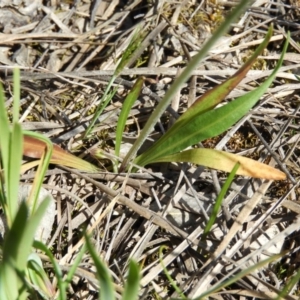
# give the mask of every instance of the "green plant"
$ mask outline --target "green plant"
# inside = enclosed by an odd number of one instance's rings
[[[135,52],[138,48],[144,37],[144,33],[140,32],[140,28],[137,28],[133,34],[133,36],[128,46],[124,52],[121,58],[116,67],[115,71],[108,84],[100,100],[100,104],[97,107],[91,122],[88,127],[86,131],[84,136],[85,138],[89,135],[93,128],[98,118],[111,100],[117,91],[117,87],[111,90],[113,84],[115,80],[130,61],[133,56]]]
[[[86,237],[86,245],[81,248],[74,263],[65,277],[49,249],[43,244],[34,240],[34,234],[50,199],[46,199],[38,208],[36,202],[40,187],[49,163],[57,163],[94,172],[97,168],[67,153],[44,137],[30,132],[23,132],[18,122],[19,98],[19,79],[16,71],[14,85],[13,123],[11,127],[5,109],[2,87],[0,90],[0,147],[3,171],[1,171],[0,201],[8,224],[8,229],[4,239],[3,250],[3,258],[0,264],[0,299],[26,299],[28,294],[34,294],[36,290],[43,297],[51,297],[56,289],[49,285],[49,281],[40,261],[33,252],[32,245],[46,254],[52,263],[55,276],[58,283],[59,299],[66,299],[67,289],[84,254],[88,249],[94,262],[100,284],[100,295],[102,299],[115,299],[115,289],[108,269],[99,258],[88,237]],[[149,134],[159,118],[164,112],[174,94],[188,78],[195,67],[219,37],[223,35],[233,21],[241,12],[248,3],[241,1],[214,36],[193,59],[176,81],[148,120],[140,136],[122,163],[121,168],[129,167],[131,162],[143,166],[154,162],[185,161],[204,165],[214,168],[218,167],[222,164],[222,170],[231,171],[236,164],[240,165],[237,174],[268,178],[283,179],[285,174],[277,170],[256,162],[229,153],[207,149],[197,149],[183,150],[202,140],[219,134],[227,129],[251,109],[263,94],[274,78],[281,64],[289,40],[287,40],[280,60],[273,73],[260,87],[244,96],[219,108],[214,109],[243,78],[257,57],[267,44],[272,34],[272,29],[270,28],[265,40],[242,69],[221,85],[213,89],[197,100],[191,108],[174,123],[170,130],[147,151],[136,157],[136,153]],[[34,203],[31,210],[26,202],[18,204],[17,195],[22,154],[39,158],[37,173],[32,191],[28,201]],[[142,86],[142,81],[140,78],[125,102],[117,128],[116,154],[119,155],[121,138],[129,111]],[[129,51],[119,65],[104,95],[86,135],[90,132],[96,120],[113,96],[115,89],[111,92],[111,87],[116,77],[132,55],[132,49],[138,47],[138,38],[133,48],[129,47]],[[140,272],[136,263],[129,262],[129,271],[124,290],[123,299],[137,299],[138,295]],[[209,222],[205,233],[209,232],[211,226]],[[212,223],[216,215],[218,206],[212,218]],[[38,147],[38,152],[34,151],[34,147]],[[71,159],[65,163],[66,157]],[[224,191],[229,187],[225,184]]]
[[[243,157],[221,151],[200,148],[196,149],[183,150],[204,140],[213,137],[222,133],[240,119],[254,106],[270,85],[274,79],[278,70],[282,63],[288,44],[288,38],[285,44],[281,57],[276,67],[268,79],[256,89],[237,99],[218,108],[214,109],[237,85],[245,76],[257,58],[267,45],[272,35],[272,28],[271,26],[263,42],[244,66],[231,77],[223,83],[202,95],[174,124],[163,136],[144,152],[135,158],[136,153],[171,100],[172,96],[177,90],[179,85],[184,82],[193,69],[204,55],[208,49],[206,46],[194,57],[183,72],[175,81],[162,100],[151,115],[141,133],[123,161],[121,166],[121,170],[125,168],[134,157],[133,163],[137,165],[144,166],[151,163],[160,162],[189,162],[229,172],[231,171],[236,163],[241,164],[236,174],[240,175],[277,180],[286,178],[284,173],[269,166],[259,162]],[[217,37],[225,26],[220,26],[223,28],[217,31],[212,39],[214,42],[216,34]],[[236,10],[240,9],[244,5],[240,4]]]
[[[0,264],[0,300],[17,300],[27,299],[29,295],[37,297],[37,293],[45,299],[53,298],[57,292],[56,287],[52,285],[45,271],[41,260],[34,249],[44,252],[48,257],[52,264],[58,288],[58,299],[67,299],[67,290],[81,261],[84,254],[89,251],[96,267],[100,285],[100,294],[103,299],[115,299],[115,293],[111,277],[106,266],[99,258],[88,237],[86,235],[86,244],[81,248],[67,274],[63,273],[50,250],[42,243],[34,240],[34,236],[49,203],[50,199],[46,198],[37,208],[37,200],[44,176],[50,162],[55,162],[76,167],[76,162],[81,167],[87,166],[83,160],[73,160],[71,155],[51,143],[48,139],[41,135],[25,131],[26,139],[18,122],[19,100],[19,70],[14,71],[14,90],[13,123],[11,128],[6,111],[2,86],[0,84],[0,151],[3,170],[0,177],[0,203],[7,221],[8,228],[5,234],[2,250],[2,260]],[[39,159],[38,167],[31,192],[27,200],[18,204],[18,191],[20,176],[22,154],[28,146],[28,151],[33,151],[30,147],[37,150]],[[137,299],[140,279],[139,267],[134,261],[130,261],[128,274],[123,293],[123,300]],[[32,142],[24,147],[23,141]],[[52,155],[53,148],[57,150],[56,154]]]
[[[25,275],[27,270],[27,262],[31,260],[30,255],[35,232],[50,201],[47,197],[37,208],[36,203],[40,187],[52,153],[52,143],[46,138],[30,133],[38,139],[42,139],[46,145],[44,153],[41,159],[28,202],[32,202],[32,208],[30,211],[28,203],[24,202],[18,203],[18,191],[23,145],[23,135],[21,127],[18,122],[19,116],[19,95],[20,97],[19,71],[14,71],[14,92],[13,123],[11,128],[10,126],[5,107],[2,87],[0,84],[0,129],[1,127],[0,142],[1,159],[3,166],[3,174],[0,178],[1,183],[0,188],[0,201],[7,223],[8,229],[4,237],[3,250],[3,258],[0,265],[0,299],[27,299],[27,294],[33,290],[30,281]]]

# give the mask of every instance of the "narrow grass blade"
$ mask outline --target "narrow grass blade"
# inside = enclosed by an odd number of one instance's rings
[[[117,76],[115,75],[113,75],[107,86],[103,95],[101,98],[100,103],[97,108],[91,121],[84,135],[84,139],[85,138],[89,135],[93,128],[97,120],[103,111],[111,100],[115,94],[117,90],[117,87],[115,88],[111,91],[111,88]]]
[[[20,235],[20,241],[19,245],[17,249],[18,250],[18,254],[16,262],[16,265],[22,269],[22,270],[26,268],[28,257],[31,251],[31,249],[34,239],[35,233],[45,213],[50,202],[51,201],[49,197],[46,197],[39,205],[34,214],[32,214],[28,219],[28,215],[25,217],[27,217],[26,224],[24,231],[22,235]],[[21,205],[23,205],[24,202],[23,201]],[[22,251],[19,250],[22,249]]]
[[[19,121],[19,117],[20,99],[20,69],[16,68],[15,68],[13,72],[13,101],[14,105],[13,106],[13,123],[18,123]]]
[[[169,273],[163,262],[163,250],[167,248],[166,246],[161,246],[159,249],[159,257],[160,263],[162,266],[165,274],[169,282],[177,293],[181,296],[181,299],[187,299],[181,290],[177,285]]]
[[[138,299],[138,297],[139,287],[141,274],[140,276],[140,270],[138,265],[135,261],[131,260],[129,263],[129,272],[126,281],[124,291],[122,296],[122,300],[134,300]]]
[[[125,50],[116,68],[115,75],[116,76],[118,76],[122,71],[130,62],[135,55],[135,52],[139,50],[140,49],[138,49],[143,40],[145,36],[145,33],[140,31],[142,30],[139,27],[135,29],[135,30],[128,46]]]
[[[300,269],[298,269],[296,274],[289,279],[287,283],[278,295],[274,300],[278,300],[285,299],[286,296],[290,294],[294,286],[299,284],[300,276]]]
[[[72,281],[74,277],[76,270],[81,262],[82,260],[83,255],[85,254],[87,249],[85,245],[84,245],[76,256],[76,257],[71,266],[64,281],[65,288],[67,289],[69,284],[71,284]]]
[[[212,227],[215,222],[216,219],[221,207],[222,203],[223,200],[235,176],[239,167],[240,167],[240,163],[236,163],[226,180],[224,184],[221,189],[220,193],[219,193],[213,208],[211,215],[207,224],[204,230],[201,240],[206,240],[206,238]]]
[[[54,273],[55,273],[55,277],[58,283],[59,291],[59,299],[64,300],[68,299],[67,298],[66,293],[67,295],[67,284],[65,284],[63,278],[63,274],[61,270],[59,265],[55,259],[51,251],[42,243],[38,241],[34,241],[34,242],[33,246],[37,249],[41,250],[42,251],[47,255],[50,260],[52,264]]]
[[[86,161],[67,152],[57,145],[53,145],[53,152],[51,156],[50,163],[61,165],[73,168],[84,171],[90,172],[94,172],[98,170],[98,168]],[[46,146],[45,142],[39,139],[38,136],[30,132],[26,132],[24,136],[24,140],[23,153],[26,156],[33,158],[41,158],[43,154],[44,150]]]
[[[191,75],[193,70],[197,67],[200,62],[220,37],[222,37],[229,29],[231,25],[248,5],[248,1],[241,1],[232,11],[226,18],[225,22],[216,30],[211,38],[205,43],[203,47],[199,53],[194,56],[186,67],[182,72],[178,78],[176,78],[174,82],[161,101],[150,116],[148,120],[136,141],[124,159],[120,169],[124,169],[126,165],[127,167],[129,161],[134,157],[141,146],[151,132],[155,125],[158,121],[161,116],[165,111],[167,107],[184,82],[186,82]]]
[[[96,252],[90,241],[88,236],[86,234],[85,236],[86,242],[86,246],[92,258],[96,268],[97,276],[99,280],[100,284],[100,292],[99,299],[111,300],[115,300],[113,284],[111,276],[110,276],[108,268],[105,265],[100,259],[98,254]]]
[[[3,250],[3,256],[0,268],[0,291],[2,296],[1,299],[19,299],[20,297],[19,289],[21,289],[22,285],[21,279],[18,274],[24,272],[24,264],[17,264],[18,257],[18,253],[21,248],[20,247],[23,233],[24,235],[27,220],[28,210],[26,204],[22,203],[20,206],[16,216],[12,225],[5,237],[4,241]],[[11,287],[14,286],[14,289]]]
[[[255,178],[259,178],[273,180],[283,180],[286,178],[286,174],[270,166],[246,157],[241,156],[223,151],[216,150],[212,149],[201,148],[197,149],[191,149],[170,155],[162,157],[155,162],[188,162],[197,164],[222,171],[229,172],[232,170],[236,163],[240,163],[240,167],[237,171],[236,175],[249,176]]]
[[[7,206],[8,210],[7,221],[9,227],[11,226],[18,209],[18,190],[20,175],[20,169],[22,161],[22,143],[23,139],[22,134],[22,130],[20,124],[14,122],[10,138],[10,151],[9,156],[8,175],[10,175],[6,179],[7,198],[8,200]]]
[[[119,156],[120,152],[122,137],[127,119],[131,108],[138,97],[140,93],[143,86],[144,81],[144,77],[139,77],[135,83],[131,90],[127,96],[122,106],[122,109],[118,120],[116,133],[115,148],[115,152],[116,156]]]
[[[265,92],[275,78],[276,74],[282,63],[288,44],[289,37],[285,43],[280,59],[276,67],[268,79],[256,89],[221,107],[201,114],[201,117],[195,116],[176,130],[176,135],[173,131],[173,135],[164,136],[160,139],[150,148],[135,159],[134,163],[143,166],[160,160],[160,158],[181,151],[190,146],[204,140],[218,135],[222,133],[235,123],[251,109]]]
[[[31,282],[35,287],[36,289],[43,298],[50,299],[54,297],[55,295],[55,291],[43,267],[42,261],[41,260],[39,256],[35,253],[31,253],[28,258],[27,268],[28,278],[29,276]]]
[[[0,139],[0,148],[2,160],[3,165],[4,169],[5,178],[8,178],[8,168],[9,161],[8,163],[9,151],[10,131],[10,127],[8,117],[6,112],[5,101],[4,97],[2,84],[0,82],[0,126],[1,130]]]
[[[11,227],[5,236],[3,248],[3,259],[0,268],[1,269],[0,276],[1,287],[9,294],[18,294],[17,298],[10,298],[13,299],[26,299],[25,279],[24,278],[25,271],[27,264],[27,260],[33,243],[35,232],[41,220],[50,200],[46,198],[40,205],[35,214],[28,219],[28,208],[25,202],[21,203],[18,211]],[[13,283],[15,292],[10,290]],[[5,283],[2,284],[3,279]]]
[[[115,94],[117,90],[117,87],[111,91],[111,88],[115,80],[121,72],[127,65],[131,60],[131,59],[135,52],[138,48],[144,37],[144,34],[141,34],[138,28],[133,35],[133,36],[128,46],[124,52],[116,68],[114,73],[105,90],[104,94],[101,98],[100,103],[95,112],[93,118],[86,131],[84,137],[85,138],[89,135],[93,128],[97,120],[103,111],[111,100]]]
[[[283,255],[284,254],[280,254],[272,256],[268,259],[262,261],[246,269],[235,275],[230,279],[224,282],[222,282],[218,284],[214,287],[205,292],[200,296],[196,298],[192,299],[195,300],[201,300],[208,299],[209,295],[210,295],[228,286],[233,284],[242,278],[256,270],[257,270],[270,263],[282,257]]]
[[[14,70],[14,91],[13,116],[13,125],[11,129],[6,111],[2,85],[0,85],[0,126],[1,130],[0,135],[0,152],[4,170],[4,181],[6,185],[6,191],[5,193],[3,181],[1,180],[2,185],[1,190],[2,194],[1,199],[3,209],[6,216],[8,227],[11,227],[18,208],[18,189],[22,156],[22,131],[20,125],[18,124],[19,112],[19,97],[20,93],[18,79],[19,81],[19,70]]]

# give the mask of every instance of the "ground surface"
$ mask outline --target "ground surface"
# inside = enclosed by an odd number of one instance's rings
[[[276,165],[287,173],[288,180],[273,182],[256,179],[237,177],[226,196],[212,233],[206,242],[199,242],[208,216],[227,174],[188,164],[165,164],[149,166],[126,179],[126,174],[110,174],[110,160],[97,161],[89,154],[96,146],[113,155],[116,124],[122,102],[138,76],[146,76],[145,88],[130,112],[124,137],[127,147],[136,138],[157,103],[169,87],[177,73],[200,48],[234,5],[234,1],[90,1],[53,1],[0,1],[0,65],[1,79],[6,91],[7,106],[10,110],[12,83],[11,71],[14,66],[21,68],[21,122],[24,129],[41,132],[65,149],[101,167],[103,171],[96,174],[84,174],[52,166],[45,179],[45,188],[51,191],[56,201],[57,213],[48,245],[61,265],[67,270],[76,257],[76,248],[82,227],[95,225],[94,240],[97,250],[112,272],[118,293],[122,291],[122,278],[126,273],[126,265],[129,257],[134,257],[142,266],[141,297],[145,299],[165,299],[178,297],[163,272],[158,259],[158,251],[161,244],[166,246],[164,264],[185,295],[191,298],[234,274],[282,250],[289,250],[280,261],[253,270],[230,286],[214,293],[216,299],[243,298],[274,298],[299,267],[299,233],[295,221],[300,213],[299,192],[300,163],[299,158],[299,95],[300,84],[294,74],[300,74],[300,2],[295,1],[255,1],[232,28],[229,34],[213,48],[172,103],[172,109],[181,114],[201,94],[234,73],[251,54],[264,36],[270,23],[274,24],[274,37],[265,52],[239,86],[226,98],[227,102],[259,85],[274,67],[278,60],[288,29],[291,33],[291,42],[282,67],[274,83],[256,107],[231,130],[216,138],[204,142],[202,146],[234,152]],[[100,120],[87,140],[83,140],[83,135],[107,84],[134,31],[138,26],[146,38],[138,53],[117,79],[118,91],[101,116]],[[97,282],[88,256],[79,270],[70,290],[69,299],[97,299]],[[155,140],[169,125],[170,115],[166,112],[150,137]],[[226,243],[226,249],[208,266],[202,267],[221,242]],[[35,171],[31,170],[22,176],[22,183],[30,183]],[[243,206],[255,202],[244,218],[239,214]],[[290,299],[296,299],[300,289],[297,283],[290,293]],[[242,223],[232,235],[233,221],[237,218],[242,218]],[[123,197],[113,198],[118,193]]]

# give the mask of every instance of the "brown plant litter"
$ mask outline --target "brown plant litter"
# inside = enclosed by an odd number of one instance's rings
[[[263,38],[270,23],[274,23],[274,37],[260,60],[263,69],[251,70],[239,86],[227,97],[228,101],[245,93],[261,83],[270,73],[278,59],[288,29],[291,33],[291,42],[282,67],[274,83],[255,108],[224,135],[203,144],[207,147],[239,153],[276,166],[287,174],[288,180],[279,183],[248,178],[237,177],[227,194],[213,230],[205,243],[200,239],[214,203],[227,174],[187,164],[153,165],[133,174],[112,174],[110,160],[96,161],[90,154],[95,147],[102,148],[109,158],[113,153],[116,124],[122,102],[139,74],[146,78],[145,87],[130,113],[124,134],[124,143],[132,143],[157,102],[163,96],[176,75],[210,35],[236,1],[181,1],[145,1],[141,0],[125,1],[0,1],[0,77],[6,92],[6,106],[10,111],[12,100],[12,68],[21,68],[21,121],[23,128],[42,133],[71,153],[96,165],[103,170],[95,174],[83,174],[75,170],[53,166],[49,169],[43,186],[51,192],[56,202],[57,216],[48,244],[63,270],[67,271],[74,260],[81,243],[82,224],[89,230],[93,229],[93,241],[100,257],[106,262],[112,272],[117,293],[121,293],[128,259],[133,256],[142,266],[141,299],[158,299],[179,298],[162,271],[158,258],[158,247],[165,244],[169,249],[164,258],[164,264],[175,281],[188,297],[194,297],[227,278],[230,271],[235,270],[235,274],[274,252],[254,245],[259,237],[266,236],[265,245],[272,239],[277,252],[287,250],[282,259],[250,273],[230,287],[214,294],[214,299],[271,299],[282,289],[291,274],[299,268],[299,231],[295,223],[300,213],[300,126],[299,97],[300,83],[295,75],[300,73],[300,48],[299,1],[255,1],[233,26],[229,34],[219,41],[183,88],[151,136],[154,140],[169,126],[170,114],[175,118],[193,103],[193,99],[234,73]],[[118,87],[117,93],[100,117],[91,137],[86,140],[81,139],[102,94],[134,31],[138,26],[143,29],[146,36],[129,68],[123,70],[115,83]],[[69,291],[69,299],[98,299],[98,285],[90,259],[86,257],[86,264],[78,269]],[[31,184],[35,170],[33,169],[22,176],[23,183]],[[298,299],[300,292],[299,283],[286,299]],[[273,226],[275,235],[263,233]]]

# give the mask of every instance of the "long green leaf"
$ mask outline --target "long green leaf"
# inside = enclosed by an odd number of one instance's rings
[[[273,28],[272,24],[269,28],[264,40],[256,50],[247,62],[231,77],[221,84],[210,90],[205,93],[194,102],[192,106],[188,108],[186,112],[179,118],[165,135],[164,138],[169,138],[167,137],[173,134],[176,134],[177,129],[183,126],[196,116],[199,116],[203,113],[214,108],[218,104],[223,101],[228,94],[244,79],[247,73],[255,62],[257,58],[263,51],[268,44],[273,32]]]
[[[20,171],[22,160],[22,155],[23,139],[22,130],[20,124],[14,122],[12,129],[10,137],[10,142],[9,165],[9,176],[6,182],[8,202],[8,207],[9,215],[7,215],[7,220],[9,228],[13,221],[18,209],[18,190],[20,175]]]
[[[21,203],[21,204],[11,227],[6,235],[4,240],[3,251],[3,256],[2,263],[0,267],[0,281],[1,293],[5,295],[5,297],[0,299],[20,299],[20,295],[19,290],[22,286],[22,282],[18,275],[20,272],[23,273],[25,269],[23,263],[21,266],[17,264],[19,254],[22,237],[25,231],[28,213],[28,209],[25,203]],[[15,287],[12,290],[12,284]]]
[[[11,284],[15,284],[15,288],[18,292],[18,297],[13,299],[25,299],[24,278],[27,261],[33,243],[35,232],[41,220],[50,200],[46,198],[39,206],[35,214],[28,218],[29,211],[25,202],[21,203],[18,211],[11,227],[5,236],[3,250],[3,259],[1,269],[3,268],[6,272],[1,272],[1,276],[5,277],[5,283],[3,288],[10,294],[14,292],[9,290],[12,288]],[[0,280],[2,282],[3,277]]]
[[[100,103],[95,112],[92,120],[87,129],[85,133],[84,138],[86,138],[92,130],[97,120],[110,101],[117,91],[117,87],[111,91],[111,88],[115,80],[121,72],[127,65],[130,61],[135,52],[138,48],[144,37],[143,33],[139,32],[139,28],[137,28],[133,35],[130,42],[128,46],[125,50],[119,62],[116,67],[115,71],[107,86],[103,95],[101,98]]]
[[[159,119],[164,112],[174,96],[181,87],[188,79],[191,75],[193,71],[217,41],[220,38],[227,32],[231,25],[239,16],[242,12],[248,5],[248,1],[241,1],[230,14],[226,18],[223,24],[216,30],[211,38],[205,43],[203,47],[199,53],[194,56],[186,67],[182,72],[178,78],[176,78],[174,82],[161,101],[150,116],[148,120],[140,134],[138,138],[122,162],[121,169],[123,169],[128,163],[136,154],[139,149],[148,136]]]
[[[67,292],[67,284],[64,284],[63,276],[64,276],[60,267],[58,263],[54,257],[52,253],[42,242],[35,240],[33,245],[35,248],[40,250],[44,252],[49,258],[52,264],[54,273],[55,273],[55,277],[58,283],[59,291],[59,299],[62,300],[66,300],[67,298],[66,294]]]
[[[221,208],[223,198],[224,198],[240,166],[240,163],[236,163],[226,180],[219,193],[216,200],[211,214],[208,222],[205,227],[201,240],[205,240],[213,225]]]
[[[42,219],[44,214],[46,211],[50,201],[51,201],[49,197],[46,197],[39,205],[34,214],[33,214],[27,219],[25,228],[22,235],[19,235],[20,242],[17,248],[18,253],[17,260],[17,266],[22,266],[23,269],[25,269],[27,263],[27,259],[31,250],[35,234],[36,231]],[[19,224],[15,225],[19,228]],[[22,249],[22,251],[19,250]],[[26,218],[28,217],[27,215]]]
[[[115,148],[115,152],[116,156],[119,156],[122,138],[123,133],[128,115],[132,106],[138,97],[141,91],[143,84],[144,80],[143,77],[139,77],[135,83],[131,90],[127,96],[122,106],[122,109],[118,120],[116,133]]]
[[[140,272],[138,264],[134,261],[132,259],[129,263],[129,271],[128,276],[126,280],[124,291],[122,296],[122,300],[133,300],[138,299],[138,295],[140,280]]]
[[[0,84],[0,148],[4,171],[4,179],[6,186],[6,193],[4,190],[3,181],[1,188],[1,202],[7,221],[8,227],[11,226],[18,209],[18,188],[20,173],[20,169],[22,157],[22,131],[20,125],[18,124],[19,112],[19,97],[20,93],[19,88],[19,70],[14,70],[14,91],[13,116],[13,125],[10,129],[9,120],[6,111],[2,86]]]
[[[219,108],[201,114],[201,117],[195,116],[188,122],[187,122],[177,129],[176,134],[168,135],[168,138],[162,137],[145,152],[135,159],[134,163],[143,166],[153,162],[157,162],[163,157],[180,151],[203,140],[216,136],[224,132],[246,114],[256,103],[265,92],[275,78],[276,74],[282,63],[288,44],[289,37],[285,43],[280,59],[276,67],[268,79],[256,89],[241,97]]]
[[[167,249],[168,248],[164,245],[162,245],[159,249],[159,256],[160,264],[161,264],[166,277],[171,286],[173,287],[176,292],[176,293],[180,295],[181,299],[187,299],[182,290],[177,286],[176,282],[175,282],[165,266],[163,260],[163,250]]]
[[[108,269],[104,263],[101,260],[96,252],[87,235],[85,235],[86,242],[86,246],[94,262],[96,268],[97,274],[100,284],[100,290],[99,299],[111,300],[115,300],[114,291],[112,280],[111,276]]]
[[[33,284],[35,285],[37,291],[45,298],[53,298],[55,295],[55,290],[52,285],[43,267],[43,264],[41,259],[38,255],[37,253],[31,253],[28,258],[27,268],[27,272],[28,276]]]
[[[208,290],[203,292],[199,297],[194,298],[194,300],[201,300],[208,299],[211,294],[215,293],[220,290],[235,283],[240,279],[251,273],[256,270],[258,270],[264,266],[267,265],[272,262],[277,260],[283,256],[283,254],[277,254],[265,260],[261,261],[250,267],[242,271],[235,275],[231,278],[224,282],[217,283],[217,284]]]

